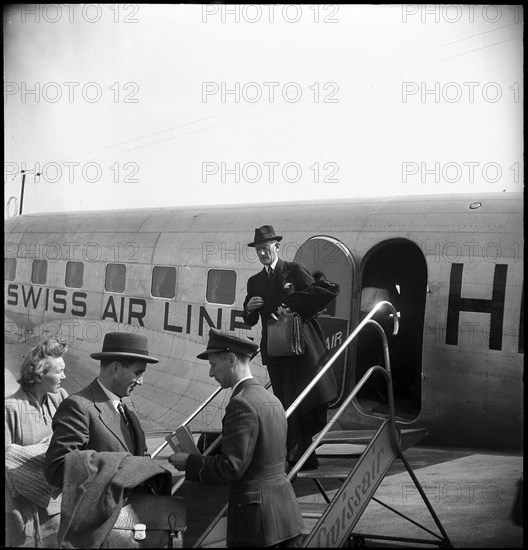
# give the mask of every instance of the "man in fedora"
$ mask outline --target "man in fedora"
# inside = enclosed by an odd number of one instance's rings
[[[53,435],[45,458],[44,473],[48,482],[62,489],[61,519],[58,534],[59,547],[74,548],[106,548],[112,528],[118,519],[123,505],[134,492],[141,498],[147,494],[171,494],[171,473],[146,454],[145,436],[137,417],[122,401],[140,384],[148,363],[157,363],[158,359],[149,355],[145,336],[120,332],[110,332],[105,335],[102,351],[90,355],[101,362],[99,376],[85,388],[71,395],[60,404],[53,419]]]
[[[230,484],[226,542],[228,547],[265,547],[300,546],[303,523],[293,489],[285,473],[285,462],[287,423],[284,410],[279,400],[252,377],[250,366],[251,359],[258,351],[258,346],[252,341],[233,332],[211,329],[206,350],[198,355],[199,359],[208,360],[210,365],[209,376],[214,378],[222,388],[233,390],[223,420],[221,454],[204,456],[177,452],[169,458],[170,463],[179,470],[185,471],[186,479],[206,484]]]
[[[243,317],[246,324],[253,326],[257,324],[260,318],[262,325],[261,351],[262,363],[267,366],[273,391],[286,409],[290,406],[316,374],[321,365],[318,363],[319,353],[311,353],[304,356],[269,357],[267,346],[267,322],[288,310],[284,306],[289,296],[303,296],[299,293],[315,283],[314,279],[305,266],[299,263],[281,260],[278,255],[279,243],[283,237],[276,234],[271,224],[255,229],[254,240],[247,245],[254,248],[259,260],[264,267],[261,271],[248,279]],[[331,369],[316,385],[301,404],[288,419],[287,458],[290,466],[297,462],[310,444],[314,435],[324,427],[327,417],[327,404],[337,396],[337,385]],[[318,464],[316,456],[313,452],[304,465],[303,469],[317,468]],[[322,340],[320,344],[321,354],[326,351]]]
[[[46,457],[45,468],[45,477],[52,484],[61,488],[63,481],[64,459],[67,454],[74,450],[126,452],[136,456],[144,456],[147,450],[144,433],[136,416],[122,401],[122,397],[128,397],[135,387],[142,384],[142,378],[149,363],[157,363],[159,359],[149,356],[147,339],[142,335],[119,332],[110,332],[105,335],[102,351],[90,354],[92,358],[100,360],[100,372],[98,377],[85,388],[70,396],[61,403],[53,419],[53,434]]]

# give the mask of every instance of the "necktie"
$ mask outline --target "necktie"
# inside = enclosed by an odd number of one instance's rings
[[[127,419],[123,405],[121,401],[120,400],[117,404],[117,409],[121,415],[126,425],[128,425],[128,419]]]
[[[270,267],[268,271],[268,281],[272,281],[271,280],[273,276],[273,269]]]
[[[128,420],[127,413],[124,411],[128,411],[128,406],[127,408],[120,400],[117,404],[117,408],[123,419],[125,425],[127,429],[126,430],[130,439],[128,443],[130,450],[131,454],[136,454],[137,449],[136,446],[136,436],[134,430],[132,426]],[[126,435],[124,433],[125,437],[126,439]]]

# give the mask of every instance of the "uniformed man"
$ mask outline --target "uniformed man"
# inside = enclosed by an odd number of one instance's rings
[[[258,352],[258,347],[253,341],[230,332],[211,329],[206,350],[196,357],[210,361],[210,377],[214,377],[221,387],[233,390],[223,421],[221,453],[213,456],[203,456],[194,454],[176,453],[169,458],[170,463],[179,470],[185,470],[186,479],[205,484],[230,484],[227,526],[227,547],[279,547],[300,545],[303,523],[294,492],[285,472],[287,425],[284,408],[278,398],[268,391],[253,378],[250,368],[250,360]]]

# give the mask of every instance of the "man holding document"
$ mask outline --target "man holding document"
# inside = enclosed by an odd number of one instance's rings
[[[300,546],[303,523],[293,489],[285,473],[287,423],[283,406],[277,398],[254,380],[250,368],[250,360],[258,351],[258,346],[251,340],[238,336],[233,332],[211,329],[206,350],[198,355],[200,359],[209,360],[211,377],[215,378],[222,388],[232,388],[232,394],[223,419],[222,440],[222,453],[212,456],[183,453],[175,453],[168,460],[176,469],[185,471],[186,479],[205,484],[230,484],[227,524],[227,547],[271,547]]]

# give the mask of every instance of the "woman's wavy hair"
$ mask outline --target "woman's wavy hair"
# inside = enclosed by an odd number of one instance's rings
[[[30,389],[41,377],[47,373],[51,366],[50,359],[62,357],[67,351],[67,345],[65,340],[58,338],[59,339],[50,338],[42,341],[31,350],[25,358],[22,364],[20,372],[20,378],[16,381],[26,390]]]

